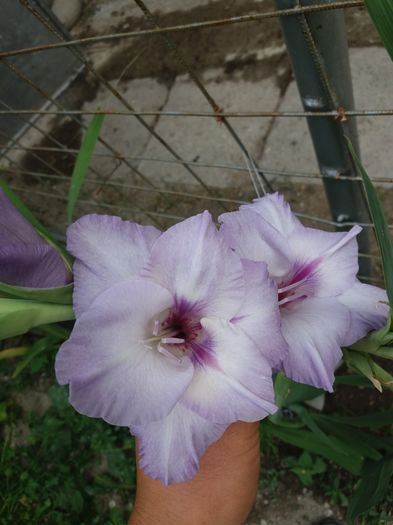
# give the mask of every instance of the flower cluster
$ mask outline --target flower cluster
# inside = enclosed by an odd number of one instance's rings
[[[70,403],[82,414],[103,419],[111,424],[128,427],[140,442],[140,464],[146,474],[167,484],[182,482],[195,476],[203,452],[235,421],[258,421],[276,411],[272,374],[281,370],[294,380],[332,391],[335,370],[342,357],[341,347],[351,345],[370,331],[384,326],[388,313],[385,291],[357,281],[358,255],[356,237],[359,227],[343,233],[326,232],[302,226],[280,194],[271,194],[220,216],[218,230],[208,212],[194,216],[162,232],[151,226],[142,226],[110,216],[86,215],[70,226],[67,233],[67,248],[75,258],[73,306],[76,320],[71,336],[61,347],[56,358],[56,375],[60,384],[69,384]],[[6,208],[11,221],[0,223],[0,281],[26,286],[54,286],[67,280],[61,261],[0,194],[0,204]],[[29,258],[28,269],[23,266],[26,252]],[[2,263],[16,259],[14,265]]]
[[[357,226],[347,233],[330,233],[305,227],[299,222],[281,196],[274,193],[220,217],[219,231],[206,211],[162,232],[109,216],[89,215],[80,219],[69,228],[67,248],[76,258],[74,266],[74,307],[76,323],[70,338],[60,349],[55,363],[58,382],[70,385],[70,403],[82,414],[102,418],[111,424],[127,426],[140,440],[141,466],[147,474],[167,484],[189,480],[197,471],[200,457],[211,443],[218,439],[232,421],[258,421],[275,411],[272,372],[282,370],[292,379],[331,391],[336,367],[342,357],[341,346],[352,344],[372,329],[382,327],[387,317],[386,294],[380,289],[357,281]]]

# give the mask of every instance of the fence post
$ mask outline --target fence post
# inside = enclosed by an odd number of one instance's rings
[[[353,109],[354,103],[344,14],[343,10],[334,10],[322,11],[306,15],[302,14],[281,17],[280,22],[298,88],[305,111],[323,111],[339,109],[342,113],[341,121],[326,117],[311,117],[307,120],[320,170],[324,176],[323,180],[333,220],[339,223],[351,222],[366,223],[370,221],[360,181],[340,180],[340,177],[357,176],[346,146],[345,135],[350,138],[358,154],[359,148],[355,118],[346,119],[345,110]],[[332,3],[332,0],[274,0],[279,10],[314,4]],[[364,229],[358,238],[360,252],[369,254],[369,233]],[[371,261],[367,258],[359,258],[360,274],[366,276],[371,275]],[[345,229],[338,226],[338,230]]]

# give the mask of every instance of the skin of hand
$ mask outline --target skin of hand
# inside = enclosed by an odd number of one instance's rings
[[[199,471],[193,479],[184,483],[168,486],[146,476],[138,467],[137,474],[137,490],[135,507],[127,525],[243,525],[253,505],[256,495],[260,468],[259,423],[238,422],[231,425],[219,440],[210,446],[201,460]]]

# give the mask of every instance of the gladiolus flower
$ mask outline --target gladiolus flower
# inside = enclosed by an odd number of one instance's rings
[[[221,230],[227,242],[240,257],[254,261],[266,261],[270,275],[277,284],[283,334],[289,346],[289,353],[283,364],[284,372],[292,379],[331,391],[334,380],[334,370],[342,356],[341,346],[350,345],[366,335],[369,330],[382,327],[386,322],[389,308],[380,301],[386,301],[386,292],[376,287],[360,283],[356,277],[358,269],[358,252],[356,236],[362,229],[356,225],[348,232],[341,233],[327,232],[303,226],[291,211],[289,206],[279,194],[272,194],[256,200],[251,204],[241,206],[239,211],[220,215]]]
[[[0,282],[17,286],[36,288],[48,288],[64,286],[71,281],[71,274],[66,267],[62,258],[56,249],[48,244],[37,232],[33,227],[20,213],[8,199],[2,189],[0,189]]]
[[[163,233],[152,227],[144,227],[110,216],[88,215],[70,226],[67,234],[69,251],[76,257],[75,268],[74,308],[77,320],[70,339],[63,344],[56,358],[56,373],[59,383],[70,385],[70,403],[82,414],[101,418],[114,425],[127,426],[140,440],[141,466],[147,474],[167,484],[189,480],[198,469],[199,459],[209,445],[219,437],[234,420],[257,421],[275,411],[270,362],[281,360],[287,346],[281,335],[276,285],[268,278],[265,263],[244,262],[228,247],[216,229],[209,214],[205,212],[175,225]]]

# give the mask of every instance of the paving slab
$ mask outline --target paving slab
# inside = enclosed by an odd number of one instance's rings
[[[94,0],[89,5],[86,12],[86,16],[88,21],[89,33],[94,34],[101,34],[108,31],[108,28],[115,27],[126,31],[130,29],[126,20],[128,17],[143,18],[144,16],[140,8],[131,0],[112,0],[108,2],[108,0]],[[145,2],[150,11],[156,14],[165,14],[177,11],[184,11],[214,3],[214,0],[172,0],[168,3],[161,0],[149,0]],[[86,31],[86,20],[83,20],[78,26],[74,28],[75,32]]]
[[[142,155],[150,138],[150,132],[132,116],[109,115],[105,117],[100,136],[117,150],[121,155],[129,157],[137,157]],[[165,103],[168,93],[168,87],[154,79],[145,78],[124,82],[117,82],[116,87],[124,98],[137,110],[160,110]],[[98,143],[95,152],[99,154],[109,154],[109,157],[95,156],[92,162],[92,166],[102,177],[107,177],[115,170],[111,178],[126,181],[130,179],[131,170],[123,163],[116,170],[119,163],[102,143]],[[127,111],[122,103],[111,93],[105,88],[100,88],[95,98],[83,106],[83,110],[90,110],[105,109]],[[155,117],[144,117],[148,124],[154,124]],[[92,117],[86,116],[86,123]]]
[[[226,164],[245,167],[244,156],[224,125],[213,118],[185,117],[160,117],[156,129],[178,152],[185,160],[211,164]],[[273,109],[279,99],[280,93],[273,77],[264,79],[256,83],[233,76],[229,77],[219,70],[211,70],[204,73],[203,80],[208,90],[225,111],[236,110],[240,111],[244,108],[263,107]],[[186,74],[176,80],[163,111],[212,111],[210,107],[194,83]],[[230,122],[252,155],[257,156],[262,149],[265,136],[269,129],[270,119],[232,118]],[[141,170],[149,173],[152,178],[163,183],[179,183],[197,186],[196,182],[182,165],[173,165],[162,163],[145,162],[140,165]],[[224,169],[203,167],[195,169],[205,183],[212,187],[223,187],[234,184],[240,185],[251,184],[248,174]],[[144,153],[145,157],[164,159],[173,158],[153,136]]]
[[[389,56],[384,48],[374,47],[363,48],[351,50],[350,54],[352,67],[356,109],[393,109],[393,65]],[[393,180],[393,150],[390,146],[393,139],[393,116],[378,117],[358,117],[357,122],[361,153],[364,164],[370,175],[376,177],[385,177]]]
[[[350,48],[350,56],[356,109],[384,109],[393,108],[393,67],[390,59],[384,48],[376,47]],[[318,167],[305,118],[276,118],[260,160],[261,166],[281,170],[318,172]],[[393,117],[358,117],[357,122],[361,153],[364,164],[371,176],[393,178],[393,150],[386,146],[392,142],[393,134]],[[295,82],[291,82],[279,107],[279,111],[292,110],[301,110],[302,106]]]

